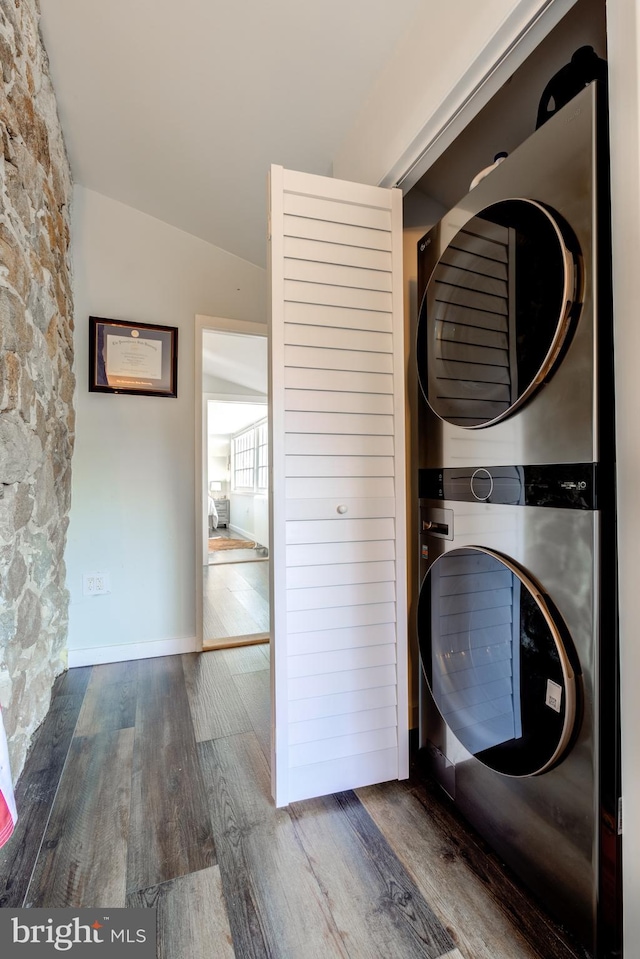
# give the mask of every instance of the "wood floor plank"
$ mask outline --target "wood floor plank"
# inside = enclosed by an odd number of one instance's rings
[[[268,630],[269,626],[269,605],[268,600],[263,599],[257,591],[250,587],[243,588],[232,591],[233,595],[242,605],[247,612],[256,622],[260,627],[262,632]]]
[[[139,660],[128,660],[126,661],[102,664],[92,667],[91,677],[89,681],[88,690],[96,683],[102,686],[113,684],[120,684],[132,682],[137,680]]]
[[[245,607],[242,597],[231,591],[227,591],[228,595],[221,609],[217,611],[220,619],[224,625],[229,635],[235,635],[248,634],[252,632],[263,632],[267,626],[257,620],[253,612]]]
[[[269,627],[269,602],[247,583],[240,579],[239,585],[214,590],[213,602],[216,609],[220,608],[219,616],[224,621],[231,615],[236,616],[240,615],[238,612],[239,608],[258,625],[261,631],[266,631]]]
[[[357,790],[358,796],[424,895],[447,928],[455,930],[456,944],[465,959],[569,959],[575,954],[564,947],[554,934],[550,936],[547,923],[516,888],[505,884],[504,869],[487,851],[479,848],[460,819],[449,814],[441,798],[419,783],[410,788],[405,783],[393,782]],[[519,922],[513,923],[517,911],[532,917],[530,935],[525,934]]]
[[[237,690],[237,694],[250,720],[252,728],[257,738],[267,763],[271,763],[271,714],[270,673],[268,669],[235,674],[232,679]]]
[[[224,597],[213,603],[208,604],[205,615],[203,606],[203,622],[206,639],[220,638],[228,636],[245,635],[265,631],[265,627],[257,622],[256,618],[245,608],[237,593],[224,589]]]
[[[243,647],[227,648],[215,653],[226,664],[231,676],[254,671],[264,670],[265,666],[265,657],[259,645],[248,647]]]
[[[224,583],[217,583],[215,586],[210,583],[205,594],[210,601],[212,605],[216,610],[222,607],[228,594],[230,591],[228,586]]]
[[[318,959],[349,958],[324,896],[298,840],[288,810],[275,808],[270,797],[270,772],[255,735],[250,733],[199,744],[198,749],[210,796],[220,869],[236,955],[245,959],[264,957],[283,959]]]
[[[242,574],[245,565],[253,565],[237,563],[217,566],[210,568],[208,574],[208,578],[207,593],[210,594],[212,589],[216,589],[223,588],[231,590],[239,590],[251,588],[251,584],[247,580]]]
[[[183,666],[187,691],[196,740],[198,742],[251,731],[252,725],[250,717],[244,707],[226,663],[222,661],[218,653],[204,653],[183,659]]]
[[[134,729],[124,729],[87,737],[74,738],[30,885],[25,900],[25,905],[31,907],[124,907],[134,733]]]
[[[88,666],[84,667],[77,667],[69,669],[58,677],[55,682],[52,691],[52,704],[58,696],[84,696],[87,686],[92,674],[93,667]]]
[[[137,684],[137,668],[128,671],[122,668],[131,664],[125,663],[95,666],[89,681],[75,732],[76,736],[92,735],[109,730],[133,727],[135,723]],[[113,670],[114,665],[121,669]]]
[[[203,636],[205,641],[212,641],[229,638],[229,633],[225,624],[223,623],[213,605],[204,600],[203,603]]]
[[[215,851],[206,796],[196,750],[196,744],[180,655],[140,661],[139,665],[131,824],[127,872],[127,891],[143,889],[216,864]]]
[[[198,675],[201,671],[206,675],[208,683],[219,684],[231,679],[232,675],[228,662],[224,657],[218,655],[215,649],[212,654],[189,653],[181,656],[186,683],[196,684]]]
[[[246,563],[235,567],[239,576],[265,600],[269,601],[269,569],[270,565],[268,560],[260,563]]]
[[[91,674],[91,666],[70,670],[55,682],[51,707],[37,733],[22,774],[14,790],[19,817],[12,838],[0,851],[0,907],[22,907],[52,807],[56,792],[69,749],[86,688]]]
[[[349,932],[344,941],[349,953],[364,959],[435,959],[452,950],[455,944],[354,793],[345,793],[293,804],[290,811],[299,837],[331,905],[332,913],[339,928]]]
[[[203,575],[203,634],[206,640],[224,639],[230,637],[254,634],[269,631],[268,573],[266,579],[238,572],[246,567],[264,565],[259,563],[238,563],[205,568]],[[254,588],[253,579],[258,584],[258,589]]]
[[[129,895],[126,904],[128,908],[146,908],[155,907],[157,911],[157,959],[234,959],[235,954],[222,889],[219,867],[214,866]]]

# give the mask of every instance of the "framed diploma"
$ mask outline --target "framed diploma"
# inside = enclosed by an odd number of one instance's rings
[[[89,391],[172,397],[177,397],[177,350],[178,328],[100,318],[90,317]]]

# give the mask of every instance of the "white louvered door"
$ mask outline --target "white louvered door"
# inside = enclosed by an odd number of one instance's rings
[[[271,281],[270,360],[271,516],[273,573],[272,616],[272,781],[277,804],[408,776],[408,733],[404,393],[401,192],[289,171],[274,165],[270,177],[270,267]]]

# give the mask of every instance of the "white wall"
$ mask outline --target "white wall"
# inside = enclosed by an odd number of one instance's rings
[[[218,496],[228,493],[230,485],[229,478],[230,440],[228,436],[221,435],[219,436],[209,435],[207,446],[207,467],[206,488],[209,489],[209,484],[213,481],[220,483],[220,491],[214,495]]]
[[[194,318],[197,313],[265,322],[266,286],[265,271],[177,229],[87,189],[77,186],[74,192],[73,235],[76,370],[76,444],[73,462],[72,506],[66,558],[70,594],[69,665],[168,653],[195,648],[195,497]],[[87,387],[88,315],[178,326],[179,330],[178,399],[88,393]],[[87,597],[82,595],[82,573],[89,571],[109,571],[111,580],[111,595]]]
[[[268,494],[236,493],[232,492],[229,497],[230,505],[231,527],[249,538],[254,540],[261,545],[269,547],[270,543],[269,530]]]

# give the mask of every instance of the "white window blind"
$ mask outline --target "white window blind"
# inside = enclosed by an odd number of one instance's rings
[[[241,492],[266,492],[268,488],[268,423],[266,419],[243,430],[232,437],[232,454],[233,490]]]

